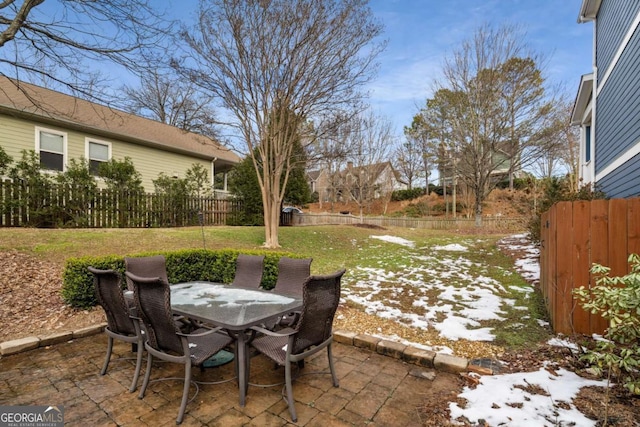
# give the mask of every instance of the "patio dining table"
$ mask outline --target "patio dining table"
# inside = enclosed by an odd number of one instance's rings
[[[227,332],[236,338],[237,352],[236,368],[237,366],[240,405],[244,407],[248,383],[248,370],[249,358],[248,344],[254,332],[249,329],[253,326],[264,324],[283,315],[302,308],[303,300],[301,296],[282,295],[274,292],[260,289],[246,289],[213,282],[197,281],[171,285],[171,306],[173,312],[203,323],[224,328]]]

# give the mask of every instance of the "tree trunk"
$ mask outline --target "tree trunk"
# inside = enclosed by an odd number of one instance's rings
[[[482,225],[482,206],[483,200],[482,193],[481,195],[482,190],[478,190],[477,192],[476,190],[475,205],[475,226],[477,227],[481,227]]]
[[[452,213],[454,220],[457,216],[457,199],[456,201],[457,193],[457,183],[455,175],[454,176],[453,180],[452,199]]]
[[[275,180],[268,172],[263,175],[264,188],[262,188],[262,194],[264,211],[265,237],[264,247],[271,249],[280,248],[278,234],[280,218],[280,209],[281,211],[279,194],[280,190],[279,179]]]
[[[271,205],[268,209],[265,207],[264,217],[265,227],[265,242],[264,247],[271,249],[280,248],[278,234],[280,213],[279,204],[276,203]]]

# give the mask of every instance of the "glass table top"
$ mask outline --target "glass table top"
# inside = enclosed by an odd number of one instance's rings
[[[300,309],[303,301],[302,297],[286,296],[269,291],[238,288],[218,283],[206,282],[188,282],[171,286],[171,305],[174,312],[206,322],[232,329],[243,329],[260,323],[283,314]]]

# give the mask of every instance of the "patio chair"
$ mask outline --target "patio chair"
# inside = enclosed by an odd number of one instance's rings
[[[200,328],[189,334],[184,334],[174,324],[170,300],[171,296],[169,284],[163,279],[158,277],[139,277],[130,272],[126,272],[134,287],[134,300],[141,319],[145,326],[147,338],[144,345],[148,355],[146,372],[138,398],[143,398],[149,383],[151,374],[153,357],[170,362],[184,364],[185,369],[183,393],[176,424],[180,424],[184,417],[191,381],[192,367],[199,367],[208,359],[233,342],[231,337],[218,332],[222,328]]]
[[[281,257],[278,263],[278,274],[274,290],[281,294],[285,294],[302,295],[302,287],[306,280],[310,275],[312,259],[313,258],[297,259],[286,257]]]
[[[286,257],[281,257],[278,263],[278,274],[275,286],[274,291],[280,294],[301,296],[304,283],[311,274],[311,266],[312,258],[297,259]],[[299,317],[299,313],[293,312],[281,317],[276,323],[277,326],[293,326],[297,321]]]
[[[169,284],[167,275],[166,264],[166,258],[162,255],[155,255],[157,256],[135,257],[124,257],[126,271],[140,277],[159,277]],[[130,291],[133,291],[133,285],[128,277],[126,277],[127,286]]]
[[[125,257],[125,271],[140,277],[159,277],[169,284],[166,266],[166,258],[162,255],[138,257]],[[187,319],[182,316],[174,315],[174,321],[183,331],[187,331],[196,327],[195,323]],[[133,285],[130,278],[125,275],[125,279],[127,283],[127,288],[133,292]],[[134,301],[129,302],[132,315],[137,316]]]
[[[308,277],[303,287],[303,308],[299,320],[294,329],[289,328],[276,332],[257,326],[251,328],[264,334],[251,342],[252,347],[285,368],[285,380],[288,406],[293,423],[298,421],[293,398],[291,364],[299,361],[326,348],[333,385],[338,388],[338,381],[335,371],[331,350],[333,321],[340,297],[340,281],[346,270],[342,269],[330,275]]]
[[[259,289],[262,280],[264,260],[264,255],[259,256],[255,255],[239,254],[237,258],[235,275],[231,286],[249,289]]]
[[[107,320],[107,326],[105,330],[108,340],[106,357],[100,373],[102,375],[106,374],[112,353],[114,338],[136,346],[137,356],[134,374],[129,391],[132,392],[137,388],[137,383],[142,363],[143,344],[144,338],[138,321],[130,317],[129,307],[124,297],[122,287],[122,280],[120,274],[114,270],[102,270],[91,267],[87,268],[94,276],[94,283],[98,302],[103,308],[105,312]]]

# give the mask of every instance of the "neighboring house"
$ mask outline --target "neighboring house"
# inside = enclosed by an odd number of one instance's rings
[[[384,162],[362,166],[354,166],[350,161],[346,168],[332,175],[325,169],[309,171],[307,177],[312,193],[317,192],[320,202],[337,201],[344,201],[344,196],[347,192],[356,193],[360,191],[364,191],[373,198],[378,198],[389,194],[394,191],[407,189],[407,184],[401,179],[399,174],[392,166],[390,162]]]
[[[582,0],[578,23],[593,22],[594,34],[594,46],[593,50],[594,64],[592,72],[582,76],[572,115],[572,124],[581,126],[580,155],[580,179],[584,185],[592,184],[611,198],[623,198],[640,195],[640,71],[640,2],[625,0]]]
[[[323,169],[321,170],[315,170],[307,172],[307,179],[308,183],[311,193],[316,193],[319,195],[321,194],[319,190],[327,188],[327,172]]]
[[[524,176],[522,169],[515,167],[514,170],[511,169],[512,161],[507,151],[499,148],[493,152],[491,159],[491,165],[487,165],[487,172],[489,176],[489,180],[494,184],[507,180],[509,180],[510,172],[514,178],[520,178]],[[447,153],[442,155],[444,160],[437,161],[438,175],[438,181],[440,186],[450,186],[454,181],[460,184],[460,176],[468,176],[471,172],[460,170],[459,154],[453,153],[450,149],[445,152]]]
[[[226,186],[226,173],[241,160],[238,156],[215,141],[201,135],[181,130],[175,127],[24,82],[16,82],[0,76],[0,146],[16,161],[20,160],[22,150],[36,150],[43,168],[55,171],[65,171],[70,159],[89,159],[91,171],[96,174],[98,165],[113,158],[121,160],[128,156],[142,177],[142,184],[147,192],[154,192],[153,181],[162,173],[174,178],[184,178],[186,171],[196,163],[206,167],[213,187],[215,175],[222,174],[222,187]],[[224,192],[226,188],[215,188]]]

